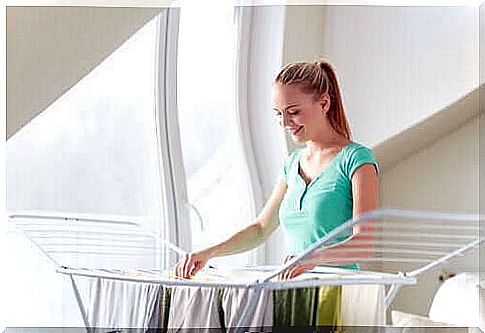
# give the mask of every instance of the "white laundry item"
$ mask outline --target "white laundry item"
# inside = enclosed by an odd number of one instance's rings
[[[127,328],[136,328],[147,329],[154,310],[157,303],[157,298],[160,297],[160,285],[156,284],[132,282],[98,278],[90,284],[89,293],[89,303],[87,317],[89,324],[93,327],[114,328],[112,329]]]
[[[226,328],[235,328],[237,325],[245,308],[255,293],[255,289],[233,288],[225,288],[222,300],[222,307],[224,311],[224,320]],[[262,290],[255,307],[249,316],[250,320],[246,325],[252,328],[259,328],[258,332],[265,328],[271,328],[273,325],[273,292],[270,290]]]
[[[440,286],[433,299],[429,312],[429,319],[443,322],[464,327],[476,327],[480,326],[480,303],[479,298],[480,294],[479,281],[480,276],[478,272],[463,272],[447,280]]]
[[[215,288],[193,287],[177,286],[172,289],[170,304],[169,317],[167,327],[170,333],[174,333],[180,330],[198,328],[197,332],[201,332],[205,329],[221,328],[221,324],[219,315],[217,297],[219,289]]]
[[[344,285],[342,288],[342,301],[341,305],[342,325],[345,326],[380,326],[386,324],[385,290],[384,285]],[[359,308],[359,312],[355,310]]]

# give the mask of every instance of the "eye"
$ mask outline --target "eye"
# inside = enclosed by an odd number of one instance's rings
[[[274,110],[274,114],[276,117],[280,117],[282,114],[280,111]]]
[[[288,115],[293,116],[298,115],[300,112],[300,110],[295,110],[293,111],[288,111]]]

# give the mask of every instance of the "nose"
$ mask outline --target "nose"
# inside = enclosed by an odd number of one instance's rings
[[[290,122],[290,118],[289,117],[286,113],[282,113],[281,117],[280,118],[280,125],[283,127],[287,126]]]

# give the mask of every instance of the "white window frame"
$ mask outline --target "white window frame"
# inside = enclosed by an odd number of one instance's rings
[[[159,16],[159,34],[157,50],[156,96],[156,119],[157,123],[158,155],[161,179],[161,189],[164,200],[162,204],[164,214],[163,218],[165,234],[160,236],[185,250],[191,249],[191,240],[189,214],[186,208],[187,196],[186,182],[184,170],[178,121],[177,108],[177,91],[175,83],[177,79],[177,52],[180,8],[170,8]],[[180,259],[168,254],[165,259],[169,266]]]

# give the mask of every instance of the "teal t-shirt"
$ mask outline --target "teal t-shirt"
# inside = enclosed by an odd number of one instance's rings
[[[287,190],[279,210],[279,218],[290,246],[290,250],[294,255],[298,255],[334,229],[352,218],[353,210],[353,203],[351,177],[357,168],[367,163],[374,164],[378,173],[378,164],[372,151],[365,146],[352,142],[341,149],[329,164],[307,185],[299,173],[299,161],[304,148],[297,149],[289,155],[284,164],[284,178],[287,185]],[[352,235],[352,229],[346,234],[340,236],[335,242],[340,242]],[[349,267],[358,268],[356,264],[342,267]]]

